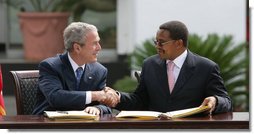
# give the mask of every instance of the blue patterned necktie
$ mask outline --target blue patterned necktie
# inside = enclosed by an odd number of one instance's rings
[[[79,88],[80,80],[82,76],[83,72],[83,68],[82,67],[78,67],[76,70],[76,74],[77,84],[76,86],[78,91]]]

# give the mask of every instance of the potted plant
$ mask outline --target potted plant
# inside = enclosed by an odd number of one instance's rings
[[[4,2],[8,5],[17,8],[21,11],[18,15],[20,24],[20,28],[23,35],[24,45],[24,55],[27,60],[38,61],[54,55],[63,51],[64,50],[63,39],[62,35],[64,29],[67,25],[69,16],[72,15],[74,21],[80,21],[82,14],[88,9],[96,11],[105,12],[114,11],[116,8],[116,0],[106,0],[108,1],[100,0],[17,0],[0,0],[0,2]]]
[[[7,0],[6,3],[11,6],[20,9],[21,12],[18,15],[20,26],[21,31],[23,38],[24,56],[26,60],[35,61],[40,61],[46,58],[54,55],[57,53],[63,52],[64,49],[62,33],[64,29],[67,25],[70,14],[66,7],[59,7],[64,5],[59,4],[59,0],[54,1],[52,0],[22,0],[18,1],[14,0]]]
[[[111,7],[115,7],[116,3],[116,0],[110,0],[106,2],[99,0],[18,0],[20,1],[14,0],[5,0],[5,3],[10,6],[20,9],[21,12],[18,15],[20,24],[20,28],[23,35],[24,45],[24,55],[26,60],[35,61],[40,61],[44,59],[55,55],[64,51],[63,35],[63,31],[68,23],[68,19],[71,14],[73,15],[73,20],[78,21],[86,9],[89,9],[99,11],[108,11],[114,9]]]

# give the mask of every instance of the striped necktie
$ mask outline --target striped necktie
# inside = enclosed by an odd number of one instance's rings
[[[82,76],[83,72],[83,68],[82,67],[78,67],[76,70],[76,74],[77,84],[76,86],[78,90],[79,88],[80,80]]]

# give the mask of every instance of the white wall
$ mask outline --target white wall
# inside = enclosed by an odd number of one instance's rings
[[[126,34],[135,36],[135,38],[125,38],[125,40],[122,39],[121,35],[118,34],[118,53],[121,54],[128,53],[133,51],[134,45],[142,43],[145,40],[154,37],[159,25],[165,22],[172,20],[179,20],[185,23],[188,28],[190,33],[196,33],[200,35],[205,36],[209,33],[217,33],[221,35],[228,34],[233,35],[236,42],[245,41],[246,31],[246,0],[118,0],[119,6],[125,2],[125,8],[118,7],[119,14],[117,19],[121,21],[130,22],[129,24],[125,24],[126,30],[128,27],[129,33],[125,30]],[[130,43],[128,44],[124,44],[124,46],[120,45],[122,41]],[[121,27],[124,26],[120,24],[118,28],[121,34]],[[126,15],[121,15],[121,12],[125,14]],[[131,4],[126,4],[127,3],[133,3]]]

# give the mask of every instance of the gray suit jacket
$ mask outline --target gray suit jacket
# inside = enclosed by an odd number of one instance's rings
[[[117,105],[116,109],[123,110],[148,110],[164,112],[194,107],[201,105],[204,99],[209,96],[215,96],[217,100],[217,104],[216,106],[215,113],[230,111],[232,110],[232,106],[230,97],[228,95],[219,72],[219,68],[217,64],[208,59],[194,54],[188,51],[187,57],[180,71],[178,78],[176,82],[172,93],[170,95],[168,83],[166,64],[166,61],[161,59],[158,54],[150,57],[145,60],[142,69],[141,80],[137,88],[134,93],[129,94],[125,93],[121,93],[121,102]]]
[[[69,61],[67,53],[59,55],[55,57],[49,58],[43,61],[39,65],[39,84],[37,98],[37,102],[33,114],[43,114],[43,111],[48,110],[84,110],[87,106],[94,105],[100,109],[102,113],[111,113],[111,109],[103,105],[99,105],[98,103],[92,103],[86,106],[86,91],[102,90],[106,86],[107,69],[98,62],[87,64],[86,65],[82,78],[81,76],[79,91],[76,86],[77,81],[71,65]]]

